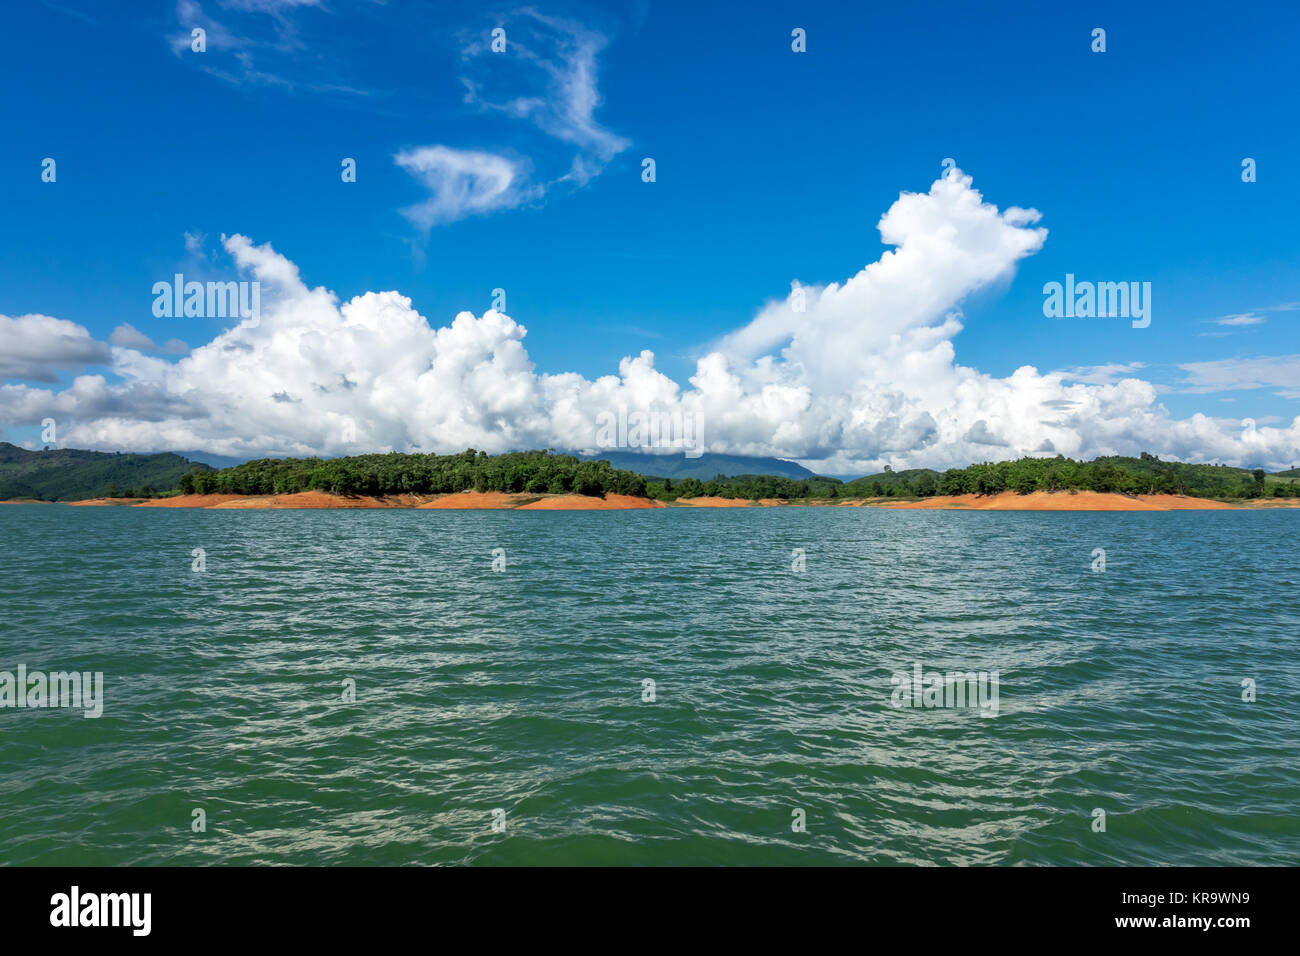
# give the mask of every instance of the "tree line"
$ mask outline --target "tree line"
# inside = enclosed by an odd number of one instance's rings
[[[1296,479],[1225,466],[1166,462],[1144,451],[1139,457],[1109,456],[1086,462],[1060,456],[974,464],[941,472],[928,469],[883,472],[846,483],[826,475],[800,479],[769,475],[718,476],[706,481],[695,478],[652,480],[632,471],[614,468],[605,460],[587,461],[552,451],[516,452],[493,456],[470,449],[454,455],[387,453],[331,459],[310,458],[260,459],[216,471],[195,469],[179,478],[180,493],[287,494],[312,490],[344,495],[441,494],[468,491],[493,491],[510,493],[603,495],[609,493],[643,496],[669,501],[706,496],[748,500],[767,499],[799,500],[979,494],[1090,491],[1130,494],[1173,494],[1213,498],[1300,497]]]
[[[665,479],[661,482],[652,482],[647,485],[647,496],[666,501],[704,496],[747,500],[770,499],[798,500],[803,499],[827,499],[841,497],[844,484],[838,479],[820,476],[804,479],[792,479],[787,477],[767,475],[750,475],[728,476],[719,475],[707,481],[695,478]]]
[[[704,496],[747,499],[920,498],[941,495],[1090,491],[1137,495],[1170,494],[1212,498],[1243,499],[1266,497],[1300,497],[1300,488],[1294,478],[1266,474],[1262,469],[1247,470],[1226,466],[1165,462],[1144,451],[1139,457],[1107,456],[1086,463],[1061,456],[981,463],[940,472],[928,469],[883,472],[844,483],[824,475],[800,480],[763,475],[720,476],[708,481],[692,479],[648,483],[648,495],[668,501]]]
[[[1295,482],[1268,475],[1261,469],[1248,470],[1226,466],[1161,461],[1157,456],[1144,452],[1138,457],[1105,456],[1086,463],[1061,456],[981,463],[940,473],[926,469],[897,473],[888,472],[855,480],[845,487],[844,495],[855,497],[956,495],[1072,491],[1093,491],[1137,495],[1170,494],[1212,498],[1294,497],[1300,494]]]
[[[647,488],[644,477],[633,472],[613,469],[607,461],[583,461],[571,456],[545,451],[517,452],[491,456],[485,451],[468,450],[452,455],[391,452],[331,459],[310,458],[260,459],[212,472],[193,471],[180,478],[180,492],[187,494],[290,494],[305,491],[319,491],[343,495],[440,494],[467,491],[519,493],[575,494],[599,496],[609,493],[644,496]]]

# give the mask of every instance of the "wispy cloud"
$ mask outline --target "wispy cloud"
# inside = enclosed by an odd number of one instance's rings
[[[532,8],[522,8],[500,19],[506,42],[504,51],[493,52],[490,30],[461,34],[462,54],[467,73],[460,78],[466,89],[466,103],[528,122],[553,139],[577,148],[567,172],[554,181],[583,185],[599,174],[611,159],[631,146],[630,140],[606,128],[595,117],[602,100],[598,83],[600,57],[610,38],[575,21],[545,15]],[[513,65],[514,69],[502,69],[502,64]]]
[[[403,214],[418,227],[425,230],[473,215],[480,215],[516,206],[537,193],[523,185],[528,173],[525,164],[494,153],[454,149],[440,145],[422,147],[401,152],[394,157],[396,164],[422,182],[431,194],[427,200],[402,210]]]
[[[1266,313],[1294,311],[1300,307],[1300,302],[1287,302],[1267,307],[1252,309],[1242,312],[1227,315],[1211,320],[1215,325],[1233,328],[1238,328],[1262,325],[1267,321]],[[1200,332],[1201,337],[1220,337],[1231,335],[1230,331]]]
[[[1114,363],[1092,366],[1075,367],[1063,370],[1059,373],[1065,380],[1094,385],[1112,385],[1123,379],[1137,377],[1136,373],[1146,367],[1145,363],[1136,361],[1128,363]]]
[[[535,201],[562,184],[579,188],[597,177],[613,158],[629,147],[631,141],[607,128],[596,117],[602,101],[599,89],[600,60],[611,38],[576,21],[548,15],[528,6],[493,19],[478,17],[478,27],[449,32],[448,41],[456,46],[461,64],[430,80],[427,89],[405,91],[411,101],[454,95],[459,84],[467,93],[451,110],[505,118],[497,127],[512,144],[512,150],[462,146],[441,136],[438,143],[412,146],[395,154],[395,163],[429,188],[429,199],[400,211],[421,230]],[[357,23],[386,30],[399,62],[411,40],[381,4],[358,7],[325,4],[322,0],[206,0],[175,0],[175,27],[166,37],[174,55],[201,71],[233,85],[296,92],[372,97],[378,102],[390,101],[398,94],[383,91],[383,77],[357,80],[355,74],[373,67],[341,44],[339,37]],[[540,133],[520,146],[517,126],[521,121]],[[499,26],[506,31],[504,50],[494,53],[492,32]],[[192,31],[203,29],[205,51],[194,52]],[[422,143],[418,129],[406,142]]]
[[[314,45],[303,38],[299,12],[310,9],[324,13],[331,12],[320,0],[220,0],[223,20],[218,22],[197,0],[176,0],[176,30],[167,37],[169,47],[177,57],[190,58],[196,68],[231,85],[278,88],[286,92],[299,91],[368,95],[368,91],[337,81],[343,65],[337,56],[307,55]],[[204,52],[192,51],[194,29],[204,30]]]
[[[397,154],[395,162],[430,188],[430,200],[403,210],[405,217],[424,229],[542,199],[556,185],[582,186],[589,182],[631,142],[603,127],[594,116],[601,102],[597,81],[599,57],[609,38],[572,21],[547,16],[527,7],[498,20],[505,33],[503,50],[493,51],[492,28],[459,34],[467,73],[460,78],[467,91],[464,101],[484,111],[527,122],[551,139],[572,148],[573,153],[548,181],[529,182],[534,160],[518,160],[499,153],[458,149],[444,145],[419,147]]]
[[[1300,354],[1236,358],[1179,364],[1178,368],[1187,374],[1187,384],[1181,391],[1195,393],[1275,387],[1293,391],[1300,380]],[[1283,397],[1295,397],[1276,392]]]

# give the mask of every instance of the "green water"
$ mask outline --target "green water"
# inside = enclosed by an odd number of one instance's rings
[[[103,671],[106,688],[102,718],[63,709],[0,708],[0,861],[11,864],[1295,864],[1300,857],[1300,664],[1297,660],[1300,511],[1058,514],[795,509],[610,512],[239,512],[0,506],[0,669]],[[921,663],[926,670],[999,671],[998,716],[967,708],[894,708],[890,676]],[[1106,549],[1106,572],[1091,571],[1093,548]],[[1258,700],[1242,702],[1244,678],[1256,680]],[[794,548],[806,549],[806,572],[792,571]],[[192,571],[193,548],[205,549],[206,571]],[[506,571],[492,571],[494,548],[505,549]],[[1106,832],[1094,832],[1094,808],[1106,811]],[[206,831],[192,829],[195,808],[205,811]]]

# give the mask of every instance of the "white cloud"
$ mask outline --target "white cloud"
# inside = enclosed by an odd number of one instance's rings
[[[27,425],[55,412],[71,445],[142,450],[197,449],[225,455],[340,454],[387,449],[450,452],[472,446],[491,451],[543,447],[596,451],[597,416],[620,408],[688,413],[698,422],[706,451],[797,458],[831,474],[919,466],[945,467],[994,458],[1055,452],[1077,457],[1145,450],[1185,460],[1287,465],[1300,457],[1300,421],[1243,432],[1239,418],[1173,418],[1158,401],[1158,387],[1137,377],[1137,363],[1044,374],[1028,365],[1001,379],[957,363],[953,340],[962,327],[961,302],[970,294],[1010,278],[1020,260],[1040,248],[1045,238],[1035,211],[992,207],[959,172],[920,194],[903,193],[880,220],[881,236],[896,247],[843,283],[799,287],[713,346],[684,386],[657,370],[650,350],[622,359],[616,373],[591,380],[575,373],[539,374],[526,353],[524,327],[503,313],[460,313],[447,326],[434,326],[398,292],[369,292],[342,303],[330,290],[304,284],[295,265],[271,247],[238,235],[222,239],[225,252],[264,286],[261,323],[231,328],[174,363],[124,347],[113,350],[113,370],[121,385],[87,374],[62,391],[22,385],[0,386],[0,420]],[[1295,385],[1298,357],[1182,365],[1192,382],[1220,388]]]
[[[529,183],[532,161],[517,160],[498,153],[434,145],[405,150],[394,157],[397,164],[424,184],[431,194],[428,200],[403,210],[403,215],[423,231],[471,216],[490,213],[541,198],[556,184],[566,182],[580,187],[600,173],[609,161],[631,143],[603,127],[594,117],[601,100],[597,85],[598,57],[608,42],[606,37],[570,21],[549,17],[528,8],[506,17],[507,39],[505,52],[491,52],[490,33],[462,34],[463,57],[478,75],[461,77],[467,89],[466,102],[532,124],[549,136],[576,149],[565,172],[548,182]]]
[[[1110,363],[1101,365],[1077,367],[1063,370],[1059,373],[1064,380],[1096,385],[1111,385],[1123,379],[1136,377],[1138,372],[1145,367],[1145,363],[1137,361],[1128,363]]]
[[[403,210],[403,214],[416,225],[425,230],[473,215],[480,215],[515,206],[536,194],[523,186],[526,171],[522,164],[502,156],[486,152],[453,149],[445,146],[426,146],[401,152],[394,157],[396,163],[426,186],[430,193],[428,200]]]
[[[357,65],[339,40],[351,35],[325,16],[337,12],[335,6],[315,0],[218,0],[208,8],[219,7],[222,20],[218,21],[196,0],[177,0],[175,16],[176,29],[165,37],[173,54],[198,70],[232,85],[272,88],[287,92],[300,91],[329,95],[369,96],[371,92],[341,80]],[[192,50],[194,28],[205,30],[205,50],[199,54]]]
[[[108,341],[113,345],[145,351],[157,351],[158,348],[151,338],[136,329],[128,323],[123,323],[113,330]]]
[[[1224,326],[1248,326],[1261,324],[1265,322],[1265,318],[1255,313],[1243,313],[1221,317],[1215,321],[1216,324]]]
[[[568,174],[560,178],[581,185],[597,175],[608,161],[630,146],[630,141],[603,127],[594,116],[602,101],[598,88],[599,56],[608,43],[607,37],[574,21],[548,16],[528,7],[500,20],[508,38],[504,53],[492,52],[490,34],[464,35],[463,55],[473,74],[461,78],[467,89],[466,101],[531,123],[550,137],[578,148]],[[525,69],[510,69],[516,63]]]
[[[85,328],[73,322],[39,314],[30,314],[18,317],[0,316],[0,378],[29,380],[52,383],[58,381],[60,369],[78,369],[90,364],[107,364],[110,360],[110,350],[102,343],[95,341]]]
[[[169,45],[173,53],[179,57],[191,52],[193,39],[192,30],[196,28],[204,29],[206,49],[214,52],[236,50],[246,47],[251,42],[236,35],[206,14],[198,0],[178,0],[176,7],[176,17],[180,30],[169,37]]]
[[[168,339],[161,348],[148,336],[136,329],[128,323],[122,323],[110,334],[109,341],[110,345],[146,352],[157,352],[178,355],[189,353],[189,348],[185,342],[177,338]]]
[[[1300,381],[1300,355],[1284,355],[1246,358],[1235,358],[1182,364],[1178,367],[1187,374],[1187,386],[1184,391],[1195,393],[1273,387],[1294,388]]]
[[[599,89],[599,62],[610,38],[579,23],[524,7],[489,22],[509,29],[505,53],[493,53],[489,29],[463,30],[444,30],[460,48],[465,103],[480,110],[527,123],[543,133],[521,148],[537,154],[543,178],[532,183],[533,158],[515,158],[500,149],[474,150],[439,144],[418,146],[398,153],[395,162],[429,189],[430,199],[402,211],[420,229],[509,208],[540,198],[560,183],[581,187],[631,144],[595,118],[602,101]],[[313,0],[217,0],[206,8],[197,0],[176,0],[175,27],[166,37],[172,52],[187,64],[227,83],[295,92],[370,97],[386,109],[418,114],[427,96],[458,86],[451,73],[425,90],[393,75],[391,64],[429,55],[429,38],[379,3],[355,9]],[[342,17],[365,19],[368,29],[384,29],[385,58],[357,57]],[[191,30],[204,29],[206,52],[193,54]],[[186,236],[191,255],[203,257],[202,235]],[[428,141],[418,131],[407,142]]]

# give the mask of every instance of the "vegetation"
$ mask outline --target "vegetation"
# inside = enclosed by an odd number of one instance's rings
[[[603,495],[609,493],[644,495],[666,501],[707,496],[736,499],[825,500],[972,494],[1091,491],[1149,495],[1161,493],[1227,499],[1300,497],[1300,470],[1268,475],[1263,470],[1166,462],[1144,452],[1138,458],[1111,456],[1084,463],[1060,456],[978,464],[940,472],[928,469],[882,472],[845,483],[832,477],[753,474],[655,478],[612,466],[608,460],[585,460],[544,450],[493,455],[471,449],[455,455],[385,453],[333,459],[261,459],[218,470],[174,454],[116,454],[65,449],[33,452],[0,441],[0,499],[72,500],[99,497],[157,497],[182,493],[271,494],[315,490],[338,494],[439,494],[472,490],[514,493]],[[651,458],[645,467],[657,468],[661,461]]]
[[[633,472],[613,469],[607,461],[581,461],[573,456],[536,451],[489,456],[487,452],[472,449],[452,455],[385,453],[333,459],[259,459],[213,472],[194,471],[179,478],[182,493],[281,494],[315,490],[337,494],[431,494],[478,491],[574,494],[600,496],[609,493],[643,496],[646,492],[645,478]]]
[[[796,463],[776,458],[743,456],[706,452],[692,459],[680,451],[668,454],[648,454],[634,451],[608,450],[592,457],[602,460],[608,460],[613,468],[633,471],[643,475],[651,482],[661,482],[665,479],[676,481],[691,478],[706,482],[718,475],[742,477],[758,475],[802,479],[814,477],[812,472]]]
[[[154,497],[176,488],[182,476],[193,469],[212,471],[208,467],[171,453],[153,454],[122,454],[70,449],[30,451],[6,442],[0,442],[0,500],[21,499],[64,501],[103,497]]]
[[[1100,457],[1090,462],[1075,461],[1061,456],[979,464],[938,473],[924,469],[906,472],[889,472],[860,478],[844,486],[843,495],[855,497],[955,495],[962,494],[994,494],[1006,491],[1021,493],[1089,490],[1127,494],[1173,494],[1211,498],[1247,498],[1300,496],[1300,488],[1293,479],[1273,480],[1261,469],[1248,470],[1220,465],[1201,465],[1162,461],[1144,451],[1138,458],[1119,456]]]
[[[845,485],[844,494],[850,497],[888,497],[903,496],[908,497],[927,496],[936,495],[939,481],[939,473],[930,469],[914,469],[897,472],[887,469],[885,472],[857,479]]]
[[[667,501],[704,496],[738,499],[826,499],[840,497],[843,484],[839,479],[817,476],[798,480],[786,477],[767,475],[743,475],[727,477],[720,474],[706,482],[695,478],[665,479],[661,482],[652,482],[647,485],[647,496]]]

